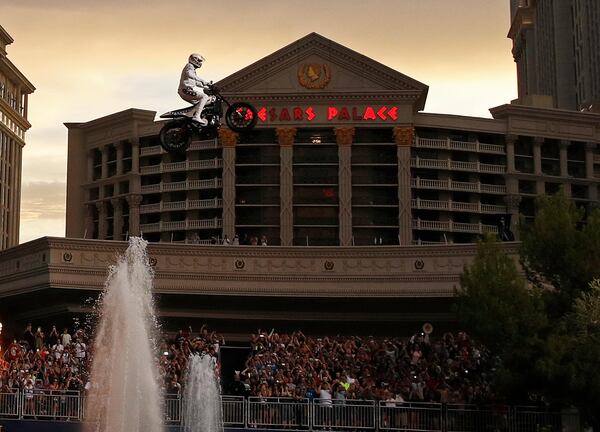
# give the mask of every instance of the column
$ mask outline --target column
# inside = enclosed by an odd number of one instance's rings
[[[119,142],[116,146],[116,175],[122,175],[123,173],[123,157],[124,151],[123,146],[123,142]]]
[[[132,172],[138,174],[139,174],[139,148],[140,150],[139,138],[134,138],[131,140],[132,152],[131,158],[132,160]]]
[[[338,147],[338,155],[339,163],[338,167],[339,209],[339,237],[341,246],[348,246],[352,245],[352,186],[351,163],[351,147],[355,131],[354,127],[337,127],[335,130],[336,140]]]
[[[98,211],[98,239],[106,239],[108,225],[107,227],[107,207],[106,202],[100,201],[95,203],[96,207]]]
[[[569,141],[561,140],[559,144],[560,148],[559,150],[560,164],[560,177],[569,177],[568,170],[568,147],[570,143]]]
[[[517,135],[507,135],[505,139],[506,141],[506,153],[507,173],[511,173],[516,171],[515,164],[515,144],[517,140]]]
[[[597,145],[596,143],[587,142],[585,148],[585,159],[586,179],[591,180],[595,180],[594,167],[594,151]],[[598,201],[598,186],[597,182],[591,182],[588,187],[588,198],[594,201]]]
[[[394,127],[394,138],[397,145],[398,173],[398,191],[399,213],[399,235],[400,245],[410,245],[412,241],[411,183],[410,160],[410,153],[414,140],[415,132],[413,127]]]
[[[218,138],[222,148],[223,163],[222,178],[222,198],[223,206],[222,223],[223,237],[226,236],[230,239],[233,239],[235,235],[235,208],[236,192],[235,188],[236,184],[235,165],[236,151],[235,147],[239,140],[239,135],[231,130],[223,127],[218,130]]]
[[[84,233],[83,238],[93,238],[94,234],[94,222],[93,205],[87,204],[85,210],[84,229]]]
[[[133,194],[126,197],[129,207],[129,231],[130,235],[134,236],[138,236],[141,234],[140,227],[140,205],[142,201],[142,195]]]
[[[296,128],[277,128],[276,131],[280,148],[280,241],[282,246],[291,246],[293,243],[293,146],[296,133]]]
[[[101,178],[104,178],[103,179],[108,177],[108,145],[106,145],[101,147]]]
[[[119,198],[112,198],[111,202],[113,209],[113,240],[122,240],[123,222],[123,213],[122,200]]]
[[[87,181],[91,183],[94,179],[94,150],[91,150],[87,152]]]
[[[541,160],[541,147],[544,141],[544,138],[535,137],[533,141],[533,156],[534,174],[539,177],[543,175],[542,171]],[[543,179],[538,178],[536,181],[536,192],[539,196],[545,194],[545,185]]]
[[[506,205],[507,212],[510,216],[510,231],[514,234],[515,240],[519,240],[519,216],[520,218],[519,210],[519,206],[521,201],[521,197],[517,194],[508,194],[504,197],[504,201]]]

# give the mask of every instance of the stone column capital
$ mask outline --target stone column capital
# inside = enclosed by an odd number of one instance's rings
[[[568,140],[560,140],[559,145],[561,150],[566,150],[569,146],[572,143]]]
[[[522,199],[520,195],[516,194],[508,194],[503,198],[507,208],[508,212],[511,213],[519,210],[519,206]]]
[[[239,134],[230,129],[221,127],[223,128],[218,129],[218,139],[223,147],[234,147],[239,141]]]
[[[122,199],[120,198],[111,198],[111,203],[114,210],[122,210]]]
[[[278,140],[279,146],[293,146],[297,130],[296,128],[277,128],[276,133]]]
[[[534,146],[541,146],[544,142],[545,139],[543,137],[539,137],[535,136],[537,137],[533,137],[533,142]]]
[[[336,127],[334,131],[335,131],[336,141],[338,145],[350,145],[353,143],[353,139],[355,132],[355,127]]]
[[[393,132],[395,143],[400,146],[412,146],[414,142],[415,136],[415,130],[413,126],[409,126],[402,127],[398,126],[394,128]]]
[[[96,207],[99,212],[105,211],[107,206],[105,201],[99,201],[95,202],[95,204]]]
[[[597,146],[597,143],[591,142],[586,142],[585,145],[585,150],[591,152],[595,150]]]
[[[126,199],[128,203],[129,207],[133,208],[138,207],[141,203],[143,198],[142,195],[128,195],[126,198]]]
[[[518,135],[512,134],[507,134],[505,137],[505,141],[508,145],[508,143],[513,143],[514,145],[518,139]]]

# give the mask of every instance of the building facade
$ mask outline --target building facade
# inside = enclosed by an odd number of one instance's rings
[[[0,250],[17,245],[19,241],[19,233],[22,157],[22,150],[25,144],[25,132],[31,126],[27,119],[28,95],[35,90],[33,86],[8,58],[6,47],[14,41],[9,34],[0,25]]]
[[[163,122],[154,122],[156,112],[132,109],[85,123],[68,123],[67,237],[121,240],[141,233],[150,241],[208,243],[213,238],[238,238],[242,244],[262,243],[285,246],[349,246],[472,243],[484,233],[519,233],[515,226],[521,216],[526,221],[534,216],[535,196],[558,191],[561,187],[581,206],[597,205],[600,170],[600,114],[510,104],[491,108],[492,119],[420,112],[424,109],[428,86],[321,36],[313,33],[237,72],[218,83],[226,97],[253,103],[258,109],[258,125],[253,131],[237,134],[223,127],[215,140],[193,142],[185,155],[167,154],[160,148],[158,134]]]
[[[600,112],[600,3],[595,0],[511,0],[511,26],[508,36],[513,42],[513,54],[517,67],[519,103],[524,104],[575,110]]]

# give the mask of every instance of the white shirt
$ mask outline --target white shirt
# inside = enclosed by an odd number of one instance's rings
[[[71,335],[67,333],[63,333],[62,336],[62,344],[63,346],[67,346],[70,344],[71,340]]]

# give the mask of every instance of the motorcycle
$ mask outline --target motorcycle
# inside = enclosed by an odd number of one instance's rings
[[[161,146],[169,153],[183,153],[190,145],[193,135],[197,134],[201,140],[213,139],[217,136],[217,132],[221,125],[221,119],[223,115],[223,103],[227,106],[225,113],[225,122],[230,129],[236,132],[244,132],[252,129],[257,124],[257,111],[250,103],[238,102],[231,104],[220,94],[220,89],[210,82],[205,89],[205,93],[210,97],[203,110],[201,117],[207,120],[207,125],[201,125],[193,120],[190,115],[193,110],[194,106],[172,111],[163,114],[159,117],[173,120],[166,122],[159,133]]]

